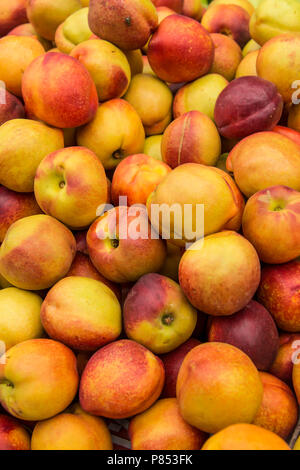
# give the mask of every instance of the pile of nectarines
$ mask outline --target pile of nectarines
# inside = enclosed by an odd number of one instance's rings
[[[192,450],[300,450],[300,233],[300,1],[289,0],[0,0],[0,450]]]

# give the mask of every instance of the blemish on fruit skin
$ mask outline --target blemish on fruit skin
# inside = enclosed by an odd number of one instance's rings
[[[129,26],[131,25],[131,17],[126,17],[125,20],[125,24]]]
[[[162,317],[162,323],[167,326],[169,326],[173,323],[175,319],[173,314],[169,313],[168,314],[164,314]],[[169,342],[167,341],[164,343],[166,344]]]

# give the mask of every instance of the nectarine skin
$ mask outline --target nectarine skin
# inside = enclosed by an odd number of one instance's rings
[[[42,327],[40,315],[42,302],[42,298],[37,294],[12,287],[0,290],[0,309],[2,313],[0,317],[0,342],[4,343],[6,351],[17,344],[30,339],[40,338],[44,336],[44,332]]]
[[[262,2],[256,0],[256,8],[250,22],[250,32],[252,37],[261,45],[263,45],[274,37],[279,36],[285,33],[295,33],[299,32],[300,22],[300,8],[297,0],[290,0],[282,2],[278,2],[273,0],[265,0]]]
[[[231,37],[242,47],[250,40],[249,25],[250,16],[248,12],[239,5],[218,3],[210,6],[204,14],[202,18],[201,23],[206,30],[210,33],[225,33]]]
[[[131,72],[131,77],[135,76],[135,75],[143,72],[143,57],[142,53],[140,49],[138,49],[134,50],[124,51],[125,54],[130,66]]]
[[[289,127],[281,126],[278,125],[273,128],[273,132],[276,132],[289,138],[299,145],[300,145],[300,132],[299,132],[293,128],[293,126],[289,124]]]
[[[82,7],[80,0],[64,0],[63,2],[60,0],[28,0],[27,5],[27,14],[28,18],[38,32],[42,37],[52,41],[55,39],[55,33],[58,26],[70,15]]]
[[[124,98],[127,101],[134,107],[141,119],[145,130],[146,135],[154,135],[162,133],[171,121],[172,117],[172,110],[173,96],[168,85],[158,78],[150,74],[136,74],[132,79],[127,92]]]
[[[45,451],[54,450],[98,450],[112,450],[113,446],[111,436],[106,423],[103,419],[87,414],[81,409],[79,405],[74,404],[63,413],[56,416],[48,420],[37,423],[33,431],[31,446],[32,450],[41,450]]]
[[[25,23],[28,21],[26,11],[27,0],[11,0],[8,2],[4,2],[1,7],[0,33],[0,37],[4,36],[12,29],[17,26]]]
[[[99,273],[92,263],[88,255],[78,251],[77,252],[70,269],[66,275],[67,276],[79,276],[91,278],[104,283],[108,287],[112,290],[118,299],[120,300],[121,296],[121,290],[119,285],[112,282],[107,279]]]
[[[51,127],[41,122],[28,119],[15,119],[5,122],[0,128],[0,183],[11,190],[23,193],[32,193],[34,189],[34,178],[38,167],[41,161],[46,155],[59,149],[64,146],[64,139],[62,131]]]
[[[176,398],[158,400],[149,410],[147,410],[143,413],[138,415],[131,420],[129,428],[129,434],[132,444],[132,450],[200,450],[207,437],[205,433],[191,426],[184,421],[180,413]]]
[[[215,5],[220,4],[227,5],[225,4],[230,4],[239,6],[249,13],[250,16],[254,13],[255,9],[255,3],[257,3],[257,0],[214,0],[209,4],[209,8]]]
[[[10,93],[6,90],[5,93],[5,104],[1,103],[0,106],[0,125],[4,124],[6,121],[14,119],[21,119],[25,117],[25,110],[23,105],[19,99],[12,94]]]
[[[167,353],[176,348],[189,339],[195,328],[197,320],[197,312],[189,303],[183,293],[179,285],[172,280],[159,274],[152,273],[141,277],[129,293],[125,301],[123,315],[124,326],[127,337],[138,342],[157,354]]]
[[[138,154],[127,157],[119,164],[114,173],[112,184],[112,201],[116,207],[119,203],[119,197],[126,196],[128,206],[135,204],[142,204],[146,205],[149,195],[155,190],[157,186],[171,170],[171,169],[168,165],[149,156],[144,154]]]
[[[279,348],[275,359],[269,370],[271,374],[277,377],[291,387],[292,387],[292,383],[293,359],[294,355],[299,351],[300,341],[300,334],[281,333],[279,340]]]
[[[6,357],[6,364],[0,364],[0,403],[9,413],[18,418],[27,421],[38,421],[47,419],[63,411],[74,400],[77,390],[79,381],[78,376],[76,358],[73,352],[61,343],[48,339],[32,339],[18,344],[10,349]]]
[[[261,404],[263,395],[263,386],[257,370],[250,358],[244,352],[231,345],[219,342],[214,343],[205,343],[192,349],[185,358],[179,372],[177,382],[177,398],[182,417],[190,424],[205,432],[214,433],[232,424],[239,423],[251,423],[255,416]]]
[[[166,354],[160,355],[160,357],[163,362],[165,369],[165,383],[164,388],[162,393],[162,397],[167,398],[176,398],[176,386],[178,374],[183,361],[185,357],[192,349],[201,344],[200,341],[194,338],[191,338],[180,346],[174,350]]]
[[[153,3],[156,7],[160,7],[164,6],[169,8],[173,10],[177,13],[182,13],[182,6],[183,0],[152,0]]]
[[[38,205],[32,193],[19,193],[12,191],[5,187],[0,185],[0,210],[1,214],[0,227],[0,242],[3,242],[7,231],[12,224],[21,218],[33,215],[40,214],[41,210]]]
[[[56,218],[68,226],[79,229],[89,226],[97,217],[97,210],[100,205],[106,203],[107,199],[107,180],[103,166],[95,154],[86,148],[77,146],[78,147],[70,147],[51,153],[44,158],[40,164],[35,175],[34,186],[35,195],[38,203],[45,213]]]
[[[254,50],[256,51],[249,52],[242,60],[237,68],[235,78],[240,78],[244,76],[257,76],[256,63],[258,54],[258,50]]]
[[[0,271],[2,275],[17,287],[29,290],[40,290],[48,288],[65,276],[69,269],[75,255],[76,243],[72,233],[62,224],[55,219],[49,216],[41,214],[23,218],[17,221],[10,227],[0,248]]]
[[[216,102],[219,95],[227,86],[228,82],[222,75],[215,73],[208,73],[208,74],[180,87],[175,96],[173,106],[173,110],[174,118],[176,118],[187,112],[196,110],[206,114],[210,119],[214,120],[214,111]]]
[[[62,52],[66,54],[70,54],[75,47],[79,44],[91,39],[92,33],[89,27],[88,22],[88,8],[81,8],[66,18],[66,20],[60,24],[55,33],[55,43],[57,48]]]
[[[300,52],[299,54],[300,37],[299,30],[296,32],[277,35],[265,43],[259,51],[256,64],[258,76],[271,82],[275,85],[278,91],[281,95],[285,103],[291,104],[295,90],[293,86],[294,81],[298,80],[300,71]]]
[[[182,211],[182,216],[184,215],[185,205],[190,205],[192,212],[191,221],[189,218],[179,217],[171,217],[170,238],[175,245],[184,247],[186,242],[190,243],[202,237],[204,230],[204,235],[211,234],[223,230],[239,230],[244,206],[244,201],[240,192],[232,178],[225,172],[217,168],[196,163],[187,163],[178,166],[164,178],[153,193],[149,196],[147,204],[149,216],[154,227],[157,231],[163,232],[162,220],[159,221],[152,217],[152,204],[164,205],[170,208],[174,204],[180,204]],[[204,204],[204,228],[199,225],[196,228],[196,211],[197,205]],[[190,231],[189,224],[192,225],[196,233],[189,235],[188,231]]]
[[[151,229],[146,212],[144,208],[138,209],[137,213],[130,213],[130,208],[122,207],[118,206],[105,213],[90,226],[87,236],[87,242],[90,256],[93,263],[96,268],[103,276],[112,281],[118,283],[135,282],[143,275],[152,272],[158,272],[162,267],[166,258],[166,248],[164,240],[151,238]],[[138,220],[148,232],[144,235],[139,233],[130,234],[130,229]],[[123,233],[122,237],[119,235]]]
[[[291,389],[283,382],[270,374],[262,371],[260,374],[264,389],[263,399],[259,410],[253,422],[256,425],[273,432],[285,440],[287,440],[293,431],[297,423],[298,417],[298,403]]]
[[[25,37],[8,35],[0,38],[0,80],[5,83],[6,88],[9,92],[22,98],[22,82],[24,75],[24,73],[33,60],[44,55],[45,51],[43,47],[36,37],[24,36]]]
[[[130,84],[131,74],[129,63],[124,53],[118,48],[109,42],[98,39],[85,41],[75,47],[72,51],[70,55],[80,61],[87,69],[95,82],[100,102],[122,97],[126,92]]]
[[[178,83],[192,81],[209,72],[213,62],[214,50],[213,43],[208,33],[197,21],[190,18],[179,15],[171,15],[163,20],[156,31],[153,35],[150,41],[147,53],[150,65],[158,77],[165,81],[173,83]]]
[[[158,24],[158,19],[156,10],[151,0],[125,0],[121,2],[118,0],[111,0],[108,2],[105,0],[90,0],[89,13],[89,25],[94,34],[112,43],[125,50],[134,50],[139,49],[146,44],[151,34],[156,28]]]
[[[221,142],[220,137],[215,125],[209,117],[198,111],[191,111],[174,120],[166,129],[163,136],[161,147],[163,161],[173,168],[185,163],[197,163],[214,166],[221,153]]]
[[[202,450],[242,450],[246,451],[253,450],[290,450],[290,448],[286,442],[274,433],[252,424],[235,424],[224,429],[208,439],[202,448]]]
[[[224,316],[231,315],[245,307],[252,298],[256,291],[260,281],[260,264],[258,256],[254,248],[244,237],[233,231],[223,231],[204,238],[204,241],[200,240],[192,245],[191,249],[187,250],[181,260],[179,268],[179,279],[182,289],[193,306],[204,313],[216,316]]]
[[[61,53],[50,52],[33,61],[26,70],[23,77],[22,86],[22,92],[26,107],[27,112],[31,115],[53,126],[60,128],[71,128],[80,126],[89,122],[96,115],[98,104],[98,97],[96,87],[87,69],[78,61],[74,58]]]
[[[221,135],[229,139],[241,139],[253,133],[261,131],[269,131],[277,124],[281,116],[283,108],[283,103],[281,95],[277,91],[275,85],[258,77],[249,76],[238,78],[233,81],[222,91],[217,100],[214,115],[216,124]]]
[[[83,373],[80,386],[80,402],[83,409],[88,412],[97,416],[102,416],[113,419],[121,419],[131,417],[148,409],[159,397],[163,388],[165,373],[161,360],[141,345],[133,341],[127,340],[120,340],[102,348],[91,357]]]
[[[8,34],[9,37],[10,35],[17,36],[27,36],[36,38],[41,44],[44,47],[45,51],[50,51],[48,50],[53,49],[53,44],[52,42],[45,39],[38,35],[31,23],[27,23],[20,25],[11,30]]]
[[[145,131],[141,120],[138,114],[131,104],[123,99],[113,99],[100,104],[95,117],[91,122],[77,130],[77,144],[88,148],[94,152],[98,157],[106,170],[114,169],[120,162],[124,158],[128,156],[141,153],[143,150],[145,139]]]
[[[300,333],[300,300],[298,292],[299,287],[300,265],[300,261],[296,260],[281,265],[263,266],[262,271],[261,282],[258,291],[258,299],[267,309],[272,315],[279,328],[287,332],[296,333]]]
[[[252,360],[258,369],[263,370],[268,370],[273,362],[277,352],[279,344],[279,337],[276,325],[272,317],[269,313],[262,305],[252,299],[246,307],[239,312],[231,316],[221,317],[212,317],[209,323],[209,327],[208,340],[232,344],[245,352]]]
[[[0,417],[0,451],[11,450],[19,450],[21,451],[30,450],[30,438],[29,434],[25,429],[18,421],[11,417],[1,414]]]
[[[230,81],[235,77],[236,70],[242,59],[242,53],[241,49],[237,43],[231,38],[223,34],[217,33],[212,33],[211,37],[213,41],[215,49],[214,59],[213,64],[211,69],[211,73],[216,73],[222,75],[226,79]]]
[[[90,351],[95,351],[106,344],[116,340],[119,336],[122,328],[121,321],[121,310],[120,305],[115,295],[105,284],[94,279],[78,276],[68,276],[57,283],[48,293],[43,303],[41,311],[41,318],[44,328],[50,337],[65,344],[75,350]]]
[[[244,212],[242,224],[244,236],[253,244],[257,251],[261,261],[271,264],[276,264],[288,262],[300,256],[300,192],[294,190],[286,186],[273,186],[256,193],[247,201]]]
[[[298,191],[300,190],[300,146],[287,137],[276,132],[270,131],[265,132],[258,132],[243,139],[236,144],[229,154],[226,164],[228,170],[234,173],[234,178],[239,188],[248,198],[258,191],[266,189],[272,186],[282,185],[287,186]]]

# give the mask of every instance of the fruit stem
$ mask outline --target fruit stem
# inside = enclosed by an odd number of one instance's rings
[[[111,242],[112,247],[114,248],[118,248],[119,246],[119,240],[117,239],[112,239]]]
[[[0,377],[0,385],[5,385],[9,387],[14,388],[14,384],[10,381],[7,379],[3,378],[1,379]]]
[[[163,315],[162,319],[162,323],[169,326],[170,325],[172,324],[174,320],[174,316],[171,314],[167,314]]]
[[[113,158],[118,159],[122,159],[124,157],[124,153],[122,149],[119,149],[117,150],[112,154]]]

